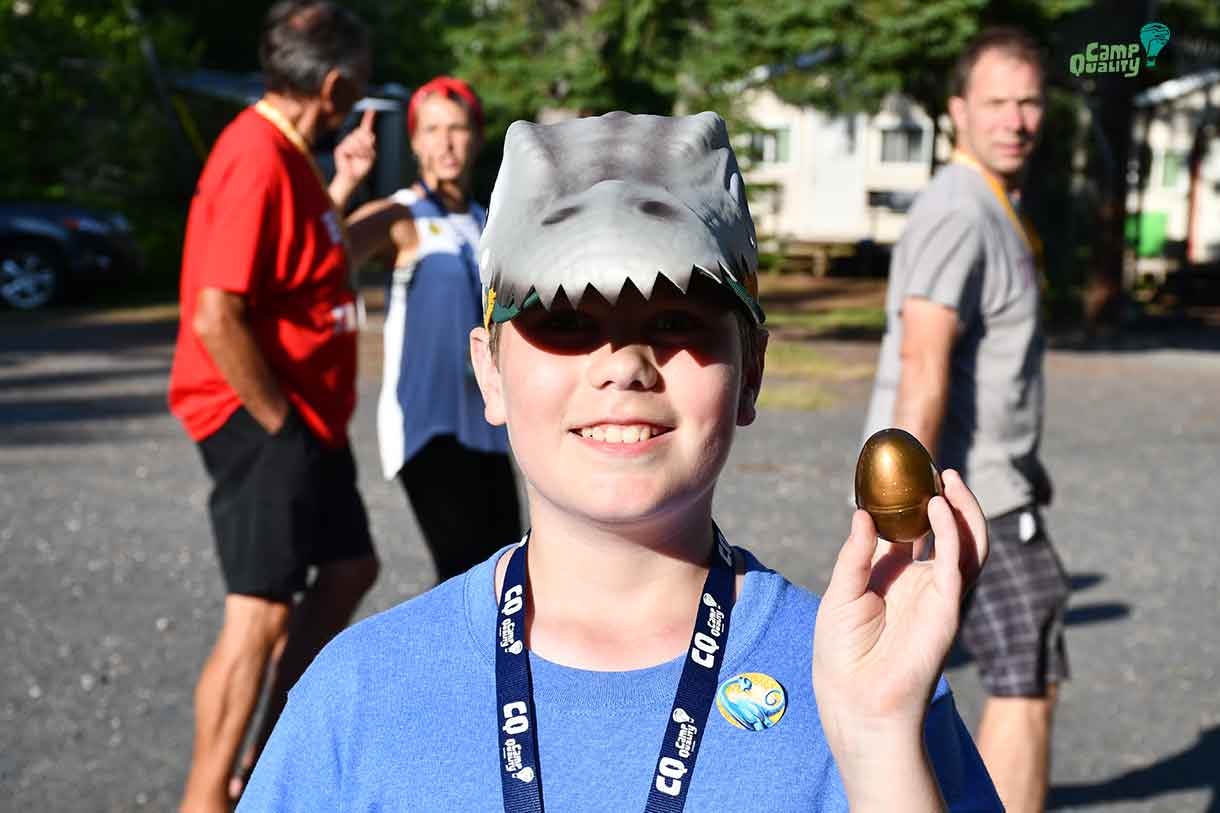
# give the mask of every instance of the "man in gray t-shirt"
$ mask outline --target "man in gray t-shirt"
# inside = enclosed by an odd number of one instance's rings
[[[983,32],[960,56],[949,106],[956,138],[954,161],[940,170],[916,202],[893,255],[886,304],[887,324],[864,436],[893,425],[909,430],[934,454],[940,467],[958,469],[978,498],[988,520],[991,554],[965,612],[960,639],[977,663],[989,696],[980,720],[977,744],[1009,812],[1042,810],[1049,771],[1050,731],[1057,684],[1068,676],[1061,626],[1070,585],[1040,520],[1039,506],[1049,501],[1051,485],[1038,457],[1044,409],[1043,361],[1044,343],[1039,320],[1040,245],[1014,198],[1042,121],[1042,75],[1037,47],[1024,33],[1010,29]]]
[[[940,321],[954,321],[943,395],[947,399],[939,427],[914,425],[916,435],[933,444],[938,464],[961,471],[989,517],[996,517],[1032,503],[1048,481],[1037,457],[1043,410],[1042,338],[1038,316],[1039,290],[1034,252],[1011,222],[982,174],[966,164],[955,162],[942,168],[911,209],[909,222],[893,254],[886,305],[887,323],[867,424],[870,432],[894,424],[904,357],[904,304],[912,297],[924,300],[913,308],[941,307]],[[907,382],[922,387],[924,382]]]

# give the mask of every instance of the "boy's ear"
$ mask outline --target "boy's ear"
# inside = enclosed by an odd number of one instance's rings
[[[505,425],[506,421],[500,371],[491,355],[489,331],[485,328],[477,327],[470,332],[470,354],[472,365],[484,402],[485,418],[493,426]]]
[[[753,423],[757,415],[756,402],[761,390],[764,368],[765,352],[769,336],[766,330],[758,328],[754,359],[743,358],[743,374],[741,391],[739,397],[737,420],[737,426],[747,426]]]

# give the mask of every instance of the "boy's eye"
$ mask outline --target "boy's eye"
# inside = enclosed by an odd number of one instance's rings
[[[595,329],[596,323],[592,318],[585,314],[575,310],[553,311],[541,322],[540,327],[545,330],[564,333],[588,331]]]
[[[693,314],[685,311],[668,311],[658,315],[653,321],[653,327],[657,332],[665,334],[680,333],[686,334],[700,329],[703,325],[702,320]]]
[[[580,311],[567,309],[547,312],[540,309],[531,309],[522,314],[518,322],[518,331],[537,344],[552,349],[580,350],[597,344],[600,340],[600,325],[595,319]]]

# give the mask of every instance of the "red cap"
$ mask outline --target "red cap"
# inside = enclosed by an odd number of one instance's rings
[[[413,136],[417,121],[417,107],[427,97],[437,93],[457,96],[466,104],[479,134],[482,134],[484,119],[481,103],[471,87],[463,80],[447,76],[438,76],[421,86],[412,94],[407,111],[407,131],[409,136]]]

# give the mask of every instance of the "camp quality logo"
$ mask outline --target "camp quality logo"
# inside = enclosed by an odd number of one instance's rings
[[[1069,64],[1072,75],[1121,73],[1124,77],[1134,77],[1139,73],[1142,61],[1145,67],[1155,67],[1157,56],[1170,39],[1170,29],[1162,23],[1153,22],[1145,25],[1140,29],[1140,42],[1103,43],[1090,41],[1082,51],[1071,55]],[[1141,55],[1141,47],[1147,53],[1146,61]]]
[[[1072,55],[1070,62],[1070,70],[1073,75],[1120,73],[1127,77],[1132,77],[1138,74],[1141,61],[1139,43],[1127,43],[1105,44],[1094,42],[1087,45],[1084,51]]]
[[[1153,22],[1141,27],[1140,38],[1148,53],[1146,67],[1154,67],[1156,63],[1156,57],[1170,39],[1170,29],[1164,24]]]

